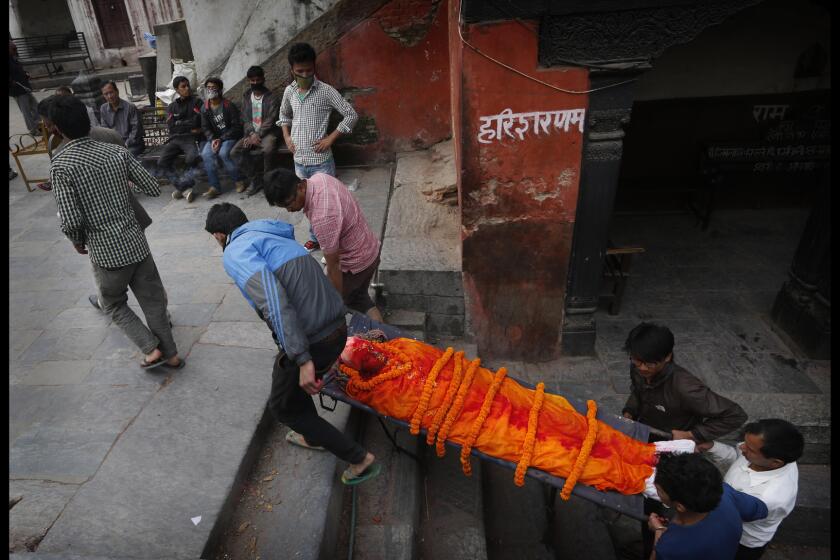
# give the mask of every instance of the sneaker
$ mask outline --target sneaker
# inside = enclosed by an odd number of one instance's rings
[[[178,189],[174,189],[172,193],[172,198],[175,199],[180,199],[184,198],[184,193]]]
[[[210,186],[208,189],[203,195],[205,197],[209,199],[211,199],[215,198],[219,195],[219,191],[214,187]]]
[[[16,172],[14,172],[10,167],[9,172],[9,179],[10,181],[15,179],[18,175]]]
[[[240,193],[244,192],[248,188],[246,184],[242,181],[238,181],[234,184],[236,185],[236,193]]]
[[[195,195],[192,189],[187,189],[183,194],[189,204],[190,203],[194,201]]]
[[[250,197],[256,194],[260,191],[262,190],[262,185],[260,185],[252,183],[247,189],[245,192],[246,195]]]
[[[304,248],[309,252],[311,252],[316,251],[320,249],[320,245],[318,241],[313,240],[309,240],[304,244]]]
[[[88,301],[90,302],[92,306],[101,311],[102,311],[102,308],[97,295],[89,295],[88,297]]]

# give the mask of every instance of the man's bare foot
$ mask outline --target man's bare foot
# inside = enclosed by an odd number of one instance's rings
[[[349,468],[354,475],[354,476],[358,476],[364,472],[370,465],[374,463],[376,457],[371,453],[367,451],[365,458],[361,463],[351,464]]]
[[[377,307],[371,307],[366,313],[367,316],[377,322],[384,323],[384,319],[380,311]]]
[[[150,353],[145,355],[144,359],[146,363],[153,363],[161,359],[163,353],[157,348]]]
[[[167,360],[166,363],[171,366],[175,366],[179,365],[181,361],[180,357],[176,354],[176,355]]]

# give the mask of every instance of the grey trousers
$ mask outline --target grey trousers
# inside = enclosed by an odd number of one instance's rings
[[[177,355],[177,348],[172,334],[167,315],[167,296],[153,258],[150,254],[140,262],[115,269],[107,269],[92,263],[94,276],[99,292],[100,304],[102,308],[145,355],[151,353],[155,348],[159,348],[165,360]],[[127,291],[130,286],[146,318],[148,329],[128,305]]]
[[[40,119],[37,110],[37,106],[38,102],[32,93],[27,93],[22,95],[16,96],[16,100],[20,110],[24,118],[28,133],[39,129]]]

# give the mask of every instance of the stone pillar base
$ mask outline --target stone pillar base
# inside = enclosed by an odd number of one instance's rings
[[[596,323],[594,315],[590,313],[576,314],[572,314],[567,310],[564,320],[561,341],[561,353],[566,356],[595,356]]]

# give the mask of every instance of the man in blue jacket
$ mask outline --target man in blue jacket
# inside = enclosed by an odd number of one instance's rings
[[[269,407],[276,420],[287,425],[292,431],[285,437],[290,443],[309,448],[324,448],[351,465],[342,474],[342,483],[353,485],[375,477],[381,469],[374,456],[318,415],[311,396],[317,394],[322,386],[321,376],[333,366],[345,346],[347,335],[344,302],[317,263],[294,238],[294,229],[289,223],[268,219],[249,221],[241,209],[229,203],[213,205],[208,213],[205,228],[223,248],[223,266],[248,302],[268,325],[279,350],[273,369]]]

